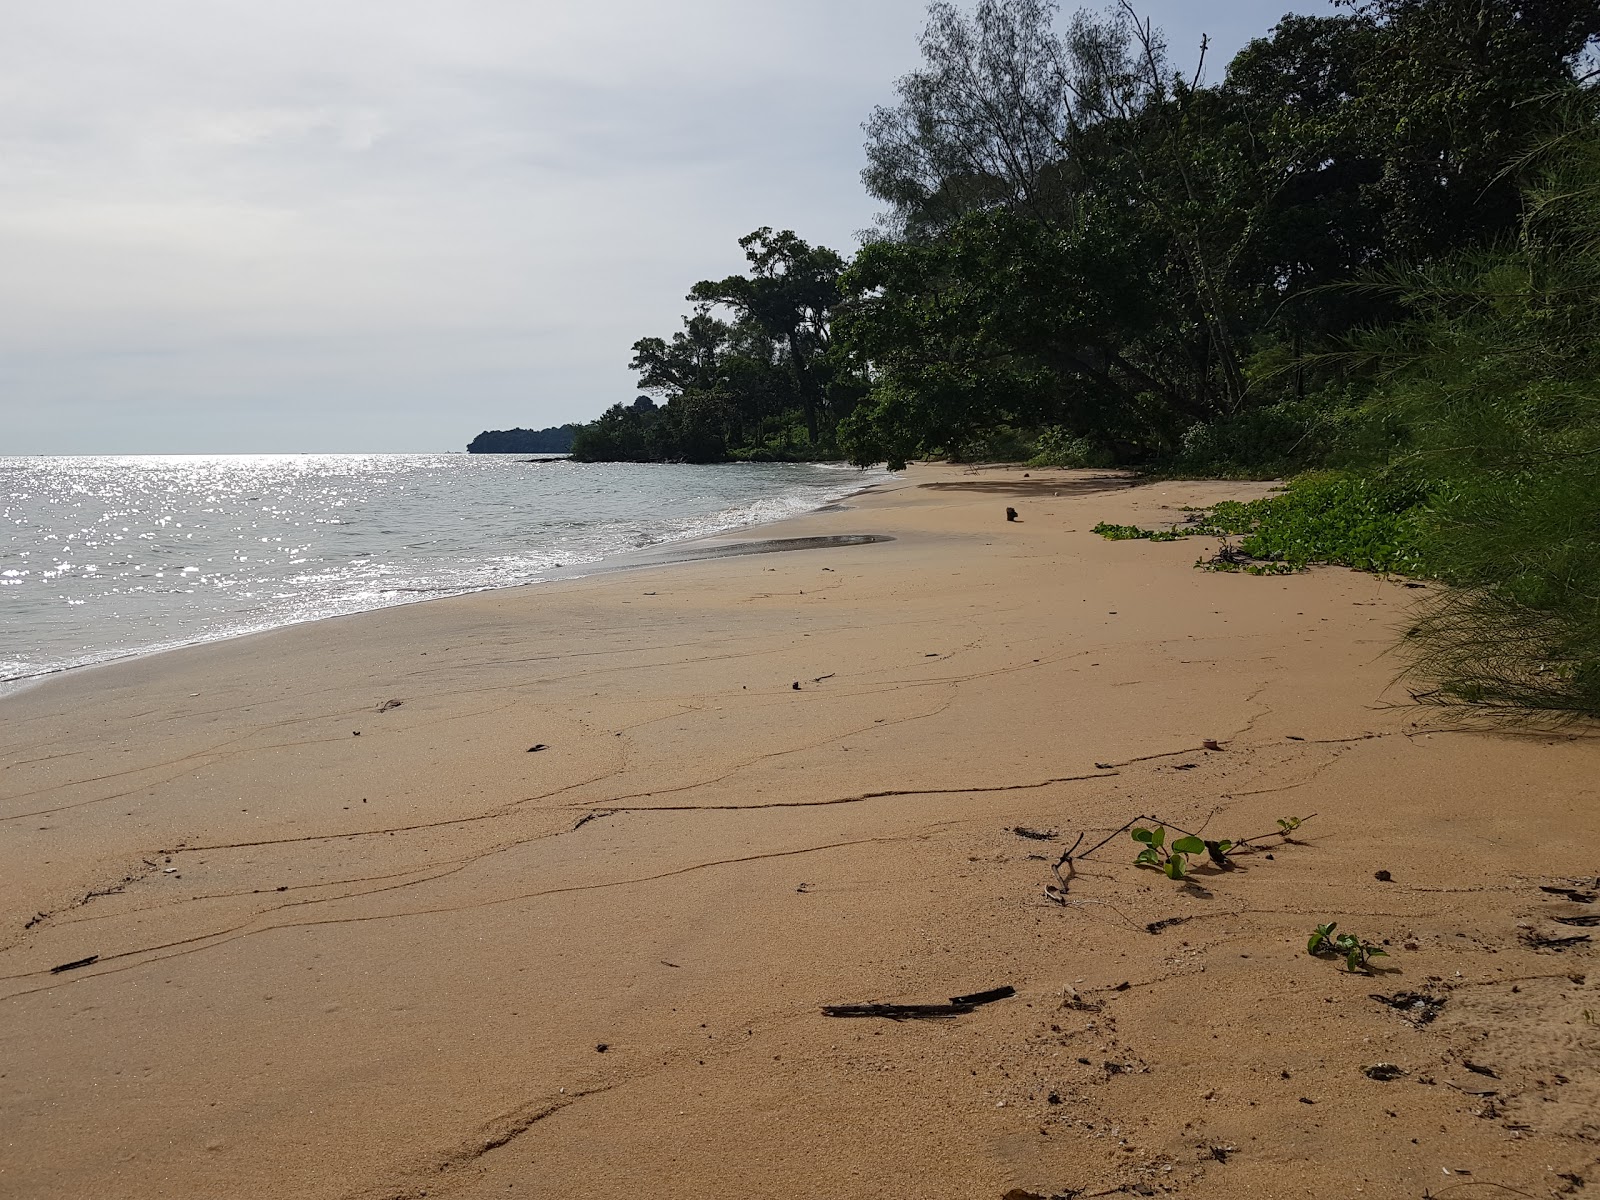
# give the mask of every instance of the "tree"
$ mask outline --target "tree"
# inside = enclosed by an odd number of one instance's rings
[[[693,287],[687,299],[699,305],[723,305],[787,345],[789,363],[803,404],[809,442],[817,445],[819,412],[826,403],[823,381],[817,377],[817,362],[829,349],[831,312],[840,297],[838,280],[845,266],[842,257],[825,247],[812,247],[791,231],[774,232],[765,226],[739,240],[752,269],[750,275],[734,275],[718,281],[702,281]]]

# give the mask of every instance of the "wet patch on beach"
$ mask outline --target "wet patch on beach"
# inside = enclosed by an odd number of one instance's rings
[[[850,534],[764,539],[742,542],[671,547],[651,556],[660,560],[678,562],[805,550],[828,549],[890,542],[896,539],[888,535],[870,534]]]

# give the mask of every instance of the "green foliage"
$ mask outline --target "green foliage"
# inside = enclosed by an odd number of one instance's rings
[[[1092,532],[1110,540],[1146,540],[1159,542],[1168,541],[1175,541],[1190,535],[1194,531],[1177,529],[1157,530],[1130,525],[1119,525],[1101,522],[1092,527]]]
[[[1315,395],[1302,399],[1291,396],[1192,426],[1184,434],[1176,453],[1158,467],[1161,474],[1186,477],[1277,478],[1294,475],[1324,464],[1345,450],[1359,434],[1357,407],[1348,384],[1329,384]],[[1270,357],[1281,364],[1287,357],[1274,352]],[[1268,379],[1258,386],[1269,387]]]
[[[1351,934],[1335,934],[1338,922],[1317,925],[1308,942],[1307,952],[1314,956],[1335,956],[1344,959],[1347,972],[1369,971],[1371,958],[1387,956],[1387,952],[1379,946]]]
[[[1198,522],[1195,530],[1220,536],[1243,535],[1239,549],[1249,557],[1298,569],[1313,563],[1336,564],[1379,573],[1417,574],[1426,571],[1426,561],[1418,526],[1426,496],[1418,490],[1358,475],[1315,472],[1293,480],[1282,494],[1247,503],[1224,502]]]
[[[1155,829],[1135,828],[1130,831],[1132,839],[1143,847],[1135,858],[1135,865],[1160,870],[1172,880],[1184,880],[1188,873],[1188,860],[1191,855],[1208,854],[1211,844],[1193,836],[1184,836],[1173,841],[1169,846],[1166,841],[1166,829],[1158,825]],[[1216,857],[1224,857],[1232,842],[1217,842]]]
[[[1109,539],[1167,541],[1190,536],[1243,537],[1238,549],[1254,563],[1229,555],[1197,564],[1213,570],[1241,570],[1262,574],[1297,570],[1314,563],[1337,564],[1373,572],[1420,573],[1425,567],[1417,529],[1422,498],[1416,490],[1386,485],[1361,476],[1315,472],[1295,479],[1281,494],[1249,502],[1224,502],[1192,518],[1187,525],[1171,530],[1152,530],[1134,526],[1099,523],[1092,531]]]
[[[1065,468],[1109,467],[1115,461],[1110,453],[1087,438],[1077,435],[1060,425],[1051,425],[1040,431],[1035,439],[1032,457],[1028,461],[1030,466]]]
[[[647,337],[635,342],[631,364],[641,389],[667,398],[663,407],[617,405],[578,433],[573,452],[578,459],[669,462],[790,461],[831,457],[838,453],[835,428],[866,390],[863,373],[844,363],[832,340],[832,324],[844,262],[834,251],[808,244],[792,232],[762,228],[739,240],[749,265],[749,273],[695,284],[687,298],[695,308],[670,339]]]
[[[877,393],[846,438],[854,457],[957,451],[993,425],[1060,427],[1062,447],[1040,449],[1041,463],[1072,464],[1092,452],[1177,473],[1271,476],[1328,464],[1348,450],[1367,379],[1324,353],[1342,336],[1404,315],[1397,298],[1339,288],[1373,266],[1497,243],[1518,230],[1518,183],[1502,167],[1537,139],[1553,99],[1579,95],[1582,51],[1600,29],[1596,0],[1462,4],[1433,0],[1373,0],[1328,17],[1288,17],[1237,56],[1218,85],[1178,77],[1164,58],[1161,37],[1123,7],[1102,16],[1081,12],[1062,24],[1049,0],[979,0],[968,13],[947,2],[930,6],[920,66],[897,81],[898,101],[872,113],[863,182],[889,210],[844,280],[842,341],[853,362],[871,365]]]
[[[1600,715],[1600,133],[1589,120],[1575,120],[1568,132],[1552,141],[1529,165],[1537,169],[1522,235],[1517,243],[1413,271],[1374,276],[1367,286],[1396,298],[1410,319],[1364,338],[1358,347],[1389,378],[1373,409],[1406,433],[1385,472],[1391,477],[1433,481],[1422,531],[1432,572],[1447,584],[1424,605],[1404,644],[1414,672],[1432,685],[1428,698],[1522,713]]]
[[[1204,849],[1212,863],[1220,867],[1226,868],[1233,865],[1226,855],[1237,843],[1226,839],[1217,840],[1206,839],[1201,841]]]
[[[1435,700],[1600,717],[1600,99],[1586,55],[1600,31],[1600,0],[1346,0],[1332,16],[1289,16],[1238,54],[1218,83],[1179,76],[1164,57],[1161,37],[1126,6],[1060,21],[1053,0],[977,0],[968,11],[941,0],[930,6],[920,65],[896,82],[897,101],[871,114],[864,183],[887,211],[852,263],[789,232],[762,228],[744,238],[745,273],[695,284],[682,331],[633,346],[640,388],[667,401],[660,409],[616,406],[578,434],[574,455],[662,461],[776,460],[841,453],[859,465],[938,456],[1070,467],[1130,464],[1163,474],[1292,478],[1284,493],[1248,504],[1221,505],[1175,531],[1101,525],[1104,536],[1167,541],[1200,533],[1225,539],[1209,569],[1274,575],[1321,563],[1436,578],[1405,645]]]

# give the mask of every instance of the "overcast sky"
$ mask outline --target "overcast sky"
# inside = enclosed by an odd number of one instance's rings
[[[741,269],[738,236],[767,224],[849,252],[875,210],[859,185],[863,120],[915,61],[922,0],[271,0],[52,0],[8,6],[0,69],[0,454],[459,449],[481,429],[581,421],[636,393],[626,365],[635,338],[674,331],[692,282]],[[1166,28],[1175,61],[1190,61],[1203,28],[1212,37],[1216,78],[1230,54],[1288,10],[1323,11],[1319,0],[1151,0],[1141,7]]]

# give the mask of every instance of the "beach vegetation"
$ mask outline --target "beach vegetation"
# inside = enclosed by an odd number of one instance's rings
[[[1370,971],[1370,959],[1387,956],[1387,952],[1380,946],[1350,933],[1336,934],[1337,921],[1317,925],[1308,941],[1307,952],[1314,956],[1331,956],[1343,959],[1347,972]]]
[[[1135,858],[1135,865],[1160,870],[1172,880],[1184,880],[1188,874],[1188,861],[1191,856],[1209,853],[1207,843],[1195,836],[1180,837],[1168,844],[1165,826],[1158,826],[1153,829],[1137,827],[1130,831],[1131,838],[1142,847]],[[1233,843],[1217,843],[1218,853],[1224,856]]]
[[[670,338],[646,337],[634,342],[630,366],[644,395],[630,405],[617,404],[577,431],[571,454],[580,461],[688,462],[797,461],[836,457],[834,428],[866,388],[857,371],[842,365],[833,347],[832,322],[844,260],[834,251],[805,242],[794,233],[763,227],[739,239],[749,267],[745,273],[694,283],[685,299],[693,308]]]
[[[1041,467],[1130,467],[1153,475],[1291,479],[1284,491],[1251,503],[1219,505],[1171,531],[1102,525],[1106,537],[1162,541],[1203,534],[1224,542],[1198,565],[1219,571],[1280,575],[1320,563],[1432,580],[1402,646],[1423,698],[1519,713],[1600,715],[1600,71],[1594,67],[1600,0],[1352,0],[1323,15],[1288,15],[1224,64],[1173,53],[1129,0],[1103,12],[1063,13],[1052,0],[939,0],[929,6],[917,64],[866,121],[864,187],[883,208],[853,258],[765,226],[741,238],[746,270],[691,286],[680,331],[635,342],[631,366],[652,404],[617,405],[575,434],[574,458],[704,462],[838,457],[897,468],[918,457],[1028,462]]]

